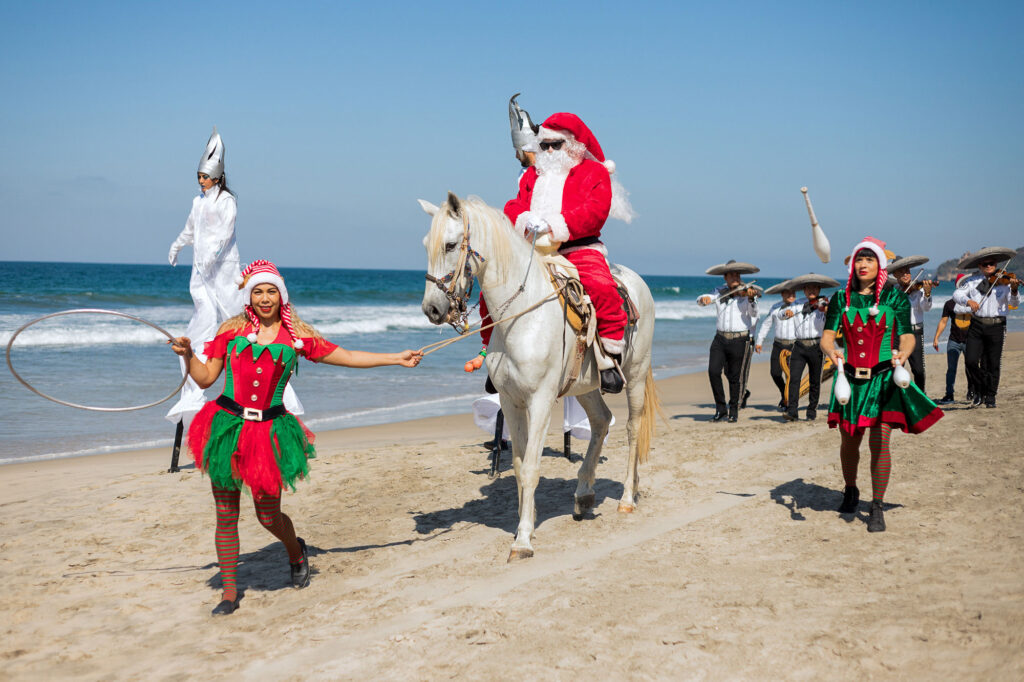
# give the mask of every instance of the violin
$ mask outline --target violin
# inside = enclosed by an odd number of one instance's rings
[[[987,279],[990,285],[1007,285],[1013,287],[1017,287],[1022,283],[1015,273],[1005,271],[1001,273],[989,275]]]
[[[909,287],[905,292],[907,294],[920,290],[924,288],[925,284],[929,284],[930,288],[935,288],[939,286],[940,282],[936,280],[920,280],[912,283]]]
[[[739,287],[726,293],[721,296],[721,299],[725,300],[731,297],[737,297],[746,296],[751,302],[763,295],[763,291],[757,287],[750,285],[740,285]]]

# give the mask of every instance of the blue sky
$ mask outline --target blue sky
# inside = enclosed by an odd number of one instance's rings
[[[729,258],[753,261],[767,274],[782,276],[813,270],[841,274],[841,256],[865,233],[881,237],[899,254],[922,253],[936,261],[987,245],[1024,245],[1024,134],[1024,2],[613,3],[475,3],[307,3],[287,9],[282,3],[2,3],[0,11],[0,222],[4,239],[0,259],[163,263],[196,191],[194,169],[214,123],[227,143],[227,176],[239,199],[237,233],[243,261],[265,256],[284,266],[424,268],[421,238],[429,224],[414,200],[442,201],[448,189],[501,205],[515,193],[518,169],[509,138],[505,103],[514,92],[536,120],[556,111],[577,112],[591,127],[630,193],[638,218],[630,225],[610,220],[603,233],[614,260],[651,274],[694,274]],[[836,257],[824,266],[813,255],[800,186],[807,185]]]

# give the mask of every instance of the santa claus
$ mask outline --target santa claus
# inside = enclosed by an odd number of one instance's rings
[[[581,281],[595,307],[598,335],[604,351],[618,361],[624,349],[623,340],[627,317],[606,259],[607,251],[600,239],[601,231],[612,209],[614,163],[606,159],[594,135],[578,116],[570,113],[556,113],[546,119],[537,133],[539,151],[534,165],[526,170],[520,179],[518,196],[505,204],[504,213],[526,235],[550,233],[553,240],[563,243],[558,251],[577,267]],[[612,393],[620,392],[624,384],[618,369],[606,369],[601,371],[602,391]],[[616,192],[616,215],[629,221],[630,213],[622,192]]]

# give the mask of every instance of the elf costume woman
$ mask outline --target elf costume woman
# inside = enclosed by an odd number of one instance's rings
[[[186,336],[172,340],[172,350],[186,360],[191,377],[203,390],[214,383],[226,367],[225,389],[217,399],[206,404],[196,416],[189,429],[189,446],[198,468],[210,477],[217,510],[216,545],[223,583],[222,600],[212,613],[225,616],[237,610],[240,598],[235,576],[239,547],[237,527],[241,489],[250,489],[260,523],[283,542],[288,552],[293,586],[300,588],[308,585],[310,572],[305,541],[296,536],[291,519],[280,510],[281,490],[309,474],[308,460],[315,457],[314,436],[283,404],[283,393],[300,354],[313,362],[363,368],[390,365],[416,366],[422,356],[417,352],[379,353],[346,350],[324,339],[294,313],[283,279],[275,266],[266,260],[256,260],[242,271],[240,284],[246,304],[243,313],[224,322],[215,338],[205,346],[206,362],[196,357]]]
[[[913,435],[923,432],[943,416],[942,412],[913,382],[906,388],[899,388],[893,381],[894,368],[904,362],[913,351],[915,340],[910,321],[909,301],[902,291],[888,283],[887,263],[889,257],[884,243],[872,237],[867,237],[854,247],[850,260],[850,273],[847,286],[833,296],[828,307],[821,345],[823,352],[836,363],[843,362],[852,395],[844,406],[837,400],[834,383],[829,408],[828,425],[841,431],[841,460],[845,484],[844,499],[838,510],[842,513],[855,513],[859,503],[859,492],[856,483],[860,444],[865,430],[869,432],[873,496],[868,526],[868,532],[885,531],[883,500],[891,470],[890,439],[893,426]],[[835,339],[841,329],[845,351],[836,348]]]

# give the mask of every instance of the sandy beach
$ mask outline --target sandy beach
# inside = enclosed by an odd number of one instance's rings
[[[238,613],[222,619],[209,616],[220,595],[209,482],[191,466],[169,475],[167,449],[0,466],[0,633],[3,679],[460,679],[890,679],[1021,679],[1024,675],[1024,418],[1024,333],[1007,338],[998,408],[969,410],[964,402],[953,404],[936,426],[920,436],[895,435],[885,534],[866,533],[867,501],[854,518],[836,513],[842,492],[837,432],[817,422],[783,423],[765,362],[752,368],[750,404],[736,424],[714,423],[706,373],[678,376],[658,382],[668,421],[660,424],[650,463],[642,466],[640,507],[631,516],[616,512],[626,453],[623,400],[610,401],[618,417],[598,468],[597,505],[592,517],[576,523],[571,516],[578,461],[566,461],[556,425],[542,463],[534,559],[505,563],[517,521],[515,481],[508,452],[497,480],[487,478],[486,436],[466,415],[320,433],[312,478],[284,499],[284,508],[311,547],[312,584],[302,591],[291,589],[285,551],[259,524],[243,498],[239,583],[245,594]],[[946,357],[928,349],[928,394],[941,396]],[[866,455],[861,466],[861,497],[871,498]],[[967,390],[961,368],[956,397]]]

